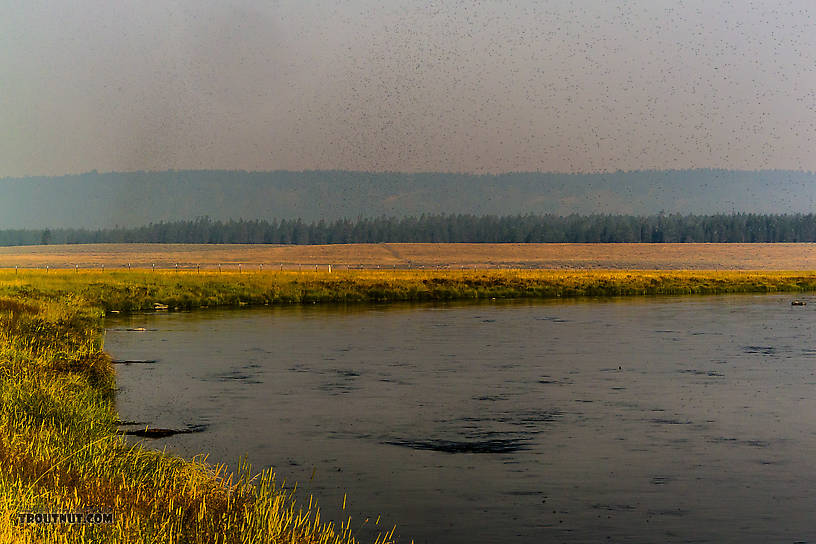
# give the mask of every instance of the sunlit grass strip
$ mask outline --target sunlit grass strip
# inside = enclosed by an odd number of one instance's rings
[[[174,308],[188,309],[211,306],[327,302],[431,301],[462,299],[522,298],[543,298],[601,296],[704,294],[816,290],[816,272],[777,271],[630,271],[520,270],[444,271],[390,270],[281,272],[219,273],[128,271],[106,272],[26,271],[0,270],[0,294],[37,298],[73,294],[106,311],[150,310],[158,303]]]
[[[109,358],[101,351],[101,310],[79,296],[59,291],[50,278],[4,286],[18,294],[13,297],[0,297],[0,542],[19,543],[37,542],[230,543],[274,542],[345,544],[356,542],[349,525],[335,525],[322,521],[315,505],[303,509],[296,504],[291,493],[277,486],[273,474],[267,471],[252,477],[250,468],[243,464],[236,474],[226,478],[221,468],[127,445],[117,431],[113,399],[113,373]],[[114,523],[107,525],[15,525],[18,512],[34,512],[77,511],[85,507],[114,513]],[[386,542],[391,538],[383,535],[378,542]]]

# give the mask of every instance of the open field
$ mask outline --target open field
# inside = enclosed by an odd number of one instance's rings
[[[45,268],[101,267],[120,268],[129,265],[139,268],[174,268],[177,263],[182,268],[216,269],[220,263],[224,269],[237,269],[239,262],[245,270],[263,264],[265,270],[282,268],[290,270],[317,265],[344,268],[474,268],[609,269],[674,270],[681,269],[704,270],[816,270],[816,243],[772,243],[735,244],[343,244],[310,246],[306,245],[178,244],[104,244],[0,247],[0,268]]]

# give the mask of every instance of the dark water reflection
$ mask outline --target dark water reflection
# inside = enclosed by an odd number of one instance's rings
[[[790,307],[790,296],[764,295],[546,303],[499,303],[422,306],[279,307],[247,310],[140,315],[109,320],[106,347],[115,359],[156,360],[155,364],[117,365],[120,418],[161,427],[206,427],[206,431],[144,441],[186,455],[209,451],[209,461],[233,464],[245,452],[256,467],[267,466],[319,497],[326,516],[334,518],[346,492],[353,525],[382,514],[386,524],[396,523],[404,541],[447,543],[500,542],[790,542],[816,539],[813,454],[816,450],[816,300],[806,307]]]

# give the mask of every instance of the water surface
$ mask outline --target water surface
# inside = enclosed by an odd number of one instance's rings
[[[815,306],[791,307],[789,295],[726,296],[434,305],[304,306],[139,315],[109,319],[105,347],[116,359],[157,360],[152,364],[117,365],[118,407],[122,419],[181,429],[203,426],[204,431],[143,442],[188,456],[209,451],[209,461],[233,465],[245,453],[256,467],[274,467],[280,476],[317,496],[327,518],[350,516],[364,538],[378,515],[408,542],[640,542],[805,541],[816,539],[813,453],[816,449]],[[337,511],[347,492],[347,511]]]

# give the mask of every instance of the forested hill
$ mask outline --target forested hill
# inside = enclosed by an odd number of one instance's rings
[[[816,242],[816,214],[770,215],[747,214],[626,216],[622,215],[562,216],[549,215],[483,216],[445,214],[395,218],[384,217],[368,219],[304,222],[300,220],[264,221],[259,220],[215,221],[205,218],[189,221],[162,222],[141,227],[90,230],[86,229],[0,230],[0,245],[70,244],[85,243],[236,243],[311,244],[406,242],[521,243],[537,242],[598,243],[742,242]]]
[[[743,212],[771,214],[808,213],[816,209],[816,174],[796,171],[679,170],[623,172],[603,174],[511,173],[497,175],[374,173],[341,171],[267,172],[224,171],[184,171],[81,174],[57,177],[0,178],[0,228],[33,229],[71,227],[104,228],[193,219],[204,216],[218,220],[239,219],[301,219],[305,222],[346,218],[390,216],[397,217],[447,213],[485,215],[548,214],[626,214],[642,216],[661,213],[704,214]]]

